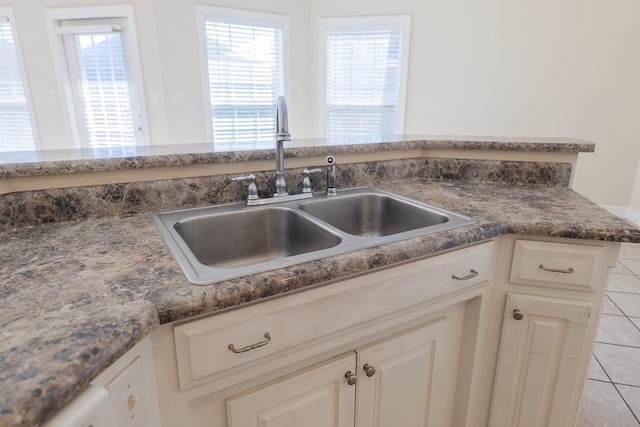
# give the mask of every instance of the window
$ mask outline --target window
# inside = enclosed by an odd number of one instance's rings
[[[33,116],[28,102],[28,98],[19,50],[18,42],[13,24],[13,16],[11,10],[7,8],[0,8],[0,152],[36,150],[36,141],[32,120]]]
[[[201,53],[203,61],[203,77],[208,91],[205,101],[205,112],[207,119],[207,136],[216,145],[233,142],[248,145],[258,140],[272,139],[275,134],[275,103],[278,96],[285,94],[286,68],[285,52],[288,41],[288,17],[286,16],[213,7],[199,6],[198,11]]]
[[[410,16],[382,16],[380,17],[341,18],[321,19],[321,33],[324,74],[324,90],[325,104],[323,120],[326,124],[326,135],[329,140],[341,140],[348,141],[349,137],[380,136],[386,134],[403,133],[408,64],[410,25]]]
[[[143,105],[142,82],[132,8],[124,6],[96,8],[48,10],[59,64],[68,98],[72,129],[79,146],[92,148],[105,156],[114,149],[120,154],[123,147],[135,147],[146,143],[145,111]]]

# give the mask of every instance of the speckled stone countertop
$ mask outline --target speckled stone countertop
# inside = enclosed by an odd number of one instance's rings
[[[90,149],[61,150],[3,153],[0,159],[0,178],[39,175],[46,175],[148,168],[157,167],[209,164],[275,159],[274,145],[273,141],[261,141],[245,146],[240,150],[232,146],[205,144],[183,144],[114,149],[97,157],[97,153]],[[420,135],[389,135],[381,138],[360,138],[347,141],[340,139],[339,144],[323,139],[304,139],[294,140],[287,144],[285,154],[287,158],[300,157],[325,156],[329,146],[333,154],[379,152],[416,149],[448,149],[535,152],[594,152],[595,144],[587,141],[569,138],[497,137],[430,136]]]
[[[216,311],[315,284],[363,273],[379,267],[435,254],[444,250],[486,240],[506,233],[640,243],[640,231],[565,187],[474,183],[454,181],[435,181],[416,178],[386,182],[378,187],[473,217],[476,224],[447,231],[206,286],[195,286],[188,284],[148,214],[120,217],[95,218],[83,221],[38,225],[0,234],[0,336],[0,426],[38,426],[67,403],[105,368],[160,324]]]

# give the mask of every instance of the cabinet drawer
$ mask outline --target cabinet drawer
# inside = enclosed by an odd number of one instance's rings
[[[243,376],[249,368],[256,373],[293,362],[297,356],[296,348],[309,348],[312,342],[322,342],[344,336],[341,332],[365,323],[375,323],[376,319],[460,291],[487,281],[492,276],[493,262],[493,242],[491,242],[438,256],[410,263],[264,302],[177,326],[174,330],[180,388],[185,389],[206,381],[211,381],[232,375]],[[266,367],[265,362],[272,362]]]
[[[596,285],[601,281],[600,277],[602,269],[605,248],[596,246],[586,246],[558,243],[517,240],[515,245],[510,277],[511,282],[519,284],[558,287],[577,290],[593,291]]]

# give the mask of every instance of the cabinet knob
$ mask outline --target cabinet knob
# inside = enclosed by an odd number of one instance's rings
[[[516,320],[522,320],[524,317],[524,313],[520,312],[522,311],[518,309],[514,309],[512,315],[513,313],[513,318]]]
[[[351,371],[347,371],[344,375],[347,380],[348,385],[355,385],[357,381],[357,375],[353,374]]]
[[[376,368],[375,367],[368,364],[366,364],[363,366],[363,370],[364,370],[367,377],[371,377],[375,374],[376,370]]]

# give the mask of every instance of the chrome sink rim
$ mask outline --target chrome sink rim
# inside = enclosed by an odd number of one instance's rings
[[[248,206],[243,202],[168,211],[151,215],[153,220],[172,254],[190,283],[196,285],[210,285],[218,282],[265,272],[369,248],[436,233],[473,224],[475,220],[467,216],[456,213],[390,192],[370,187],[358,187],[339,190],[337,196],[328,196],[316,193],[312,199],[297,200],[262,206]],[[339,237],[340,241],[336,246],[235,268],[224,268],[210,267],[199,262],[189,247],[176,230],[173,225],[185,219],[220,213],[229,213],[247,211],[260,211],[270,209],[279,209],[291,211],[318,227]],[[360,194],[368,194],[383,195],[418,208],[446,216],[449,220],[443,223],[393,234],[371,237],[364,237],[349,233],[319,219],[301,209],[301,205],[320,203],[326,199],[336,200],[341,197]]]

